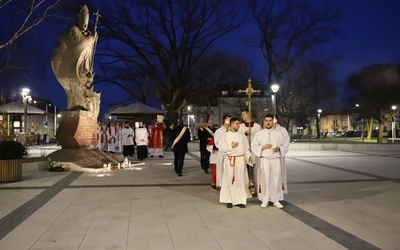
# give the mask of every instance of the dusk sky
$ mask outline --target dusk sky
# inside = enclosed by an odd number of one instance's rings
[[[343,83],[348,74],[357,72],[363,67],[376,63],[400,63],[400,0],[337,0],[335,4],[343,7],[343,17],[339,25],[342,30],[342,35],[336,37],[325,46],[327,53],[333,53],[338,60],[335,64],[336,76],[339,83]],[[28,87],[32,90],[31,94],[48,99],[61,109],[66,109],[66,94],[53,75],[50,64],[50,58],[52,50],[57,42],[56,37],[65,30],[66,26],[60,27],[53,23],[50,28],[38,29],[34,39],[43,42],[44,47],[43,51],[28,53],[27,56],[32,56],[32,76],[23,76],[24,82],[20,80],[14,84],[17,88]],[[247,23],[219,43],[216,48],[226,48],[245,55],[253,62],[256,75],[252,78],[266,82],[267,67],[259,49],[255,48],[249,48],[242,44],[244,34],[248,35],[251,31]],[[113,86],[102,84],[95,86],[95,90],[102,93],[101,115],[113,105],[118,104],[120,100],[126,100],[127,95],[123,94],[117,99],[114,93],[120,90],[110,91]],[[41,58],[47,60],[45,67],[41,67],[42,62]],[[6,85],[2,84],[3,92]],[[136,102],[132,100],[126,104]],[[322,0],[318,3],[322,3],[326,0]],[[96,10],[90,10],[91,14]]]

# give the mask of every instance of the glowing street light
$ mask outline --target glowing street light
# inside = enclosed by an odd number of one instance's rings
[[[392,121],[392,142],[393,144],[396,137],[396,129],[395,118],[393,114]],[[394,113],[396,112],[397,107],[398,106],[394,105],[391,107]]]
[[[279,89],[279,85],[278,84],[274,84],[272,85],[271,86],[271,90],[273,91],[273,95],[271,95],[272,102],[273,112],[271,113],[276,114],[276,94]]]
[[[317,126],[318,124],[317,129],[317,136],[320,140],[321,136],[321,117],[322,109],[318,109],[317,111],[318,113],[318,117]]]
[[[22,129],[23,127],[23,141],[25,145],[26,140],[27,122],[27,105],[28,101],[31,101],[31,96],[27,95],[30,93],[30,89],[28,88],[23,88],[21,91],[21,95],[23,99],[24,109],[24,115],[23,124],[24,122]]]

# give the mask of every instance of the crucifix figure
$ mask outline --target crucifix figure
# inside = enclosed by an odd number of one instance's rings
[[[251,120],[251,97],[254,93],[258,93],[262,91],[260,90],[255,90],[252,86],[251,82],[251,78],[249,78],[248,81],[248,85],[246,89],[244,90],[238,90],[239,93],[245,93],[248,97],[248,103],[247,101],[248,110],[243,110],[242,113],[243,122],[240,126],[239,131],[244,132],[244,134],[248,137],[248,141],[250,147],[251,146],[252,134],[257,132],[261,130],[261,126],[255,123]],[[254,165],[253,163],[255,156],[253,153],[251,160],[249,163],[247,167],[249,178],[249,188],[251,195],[255,194],[254,184],[253,179],[253,169]]]
[[[249,115],[251,118],[251,96],[255,93],[259,93],[262,91],[260,90],[255,90],[252,86],[251,82],[251,78],[248,79],[248,84],[246,89],[244,90],[238,90],[239,93],[245,93],[248,97],[248,105]]]

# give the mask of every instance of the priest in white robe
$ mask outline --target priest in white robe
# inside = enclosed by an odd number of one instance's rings
[[[245,208],[247,201],[251,196],[248,186],[249,182],[247,170],[247,163],[251,157],[251,153],[249,149],[249,145],[247,139],[243,133],[239,133],[238,131],[240,124],[238,118],[231,118],[230,123],[230,131],[226,133],[226,135],[222,137],[219,143],[219,151],[225,155],[223,166],[224,167],[222,180],[222,184],[220,192],[220,203],[226,203],[228,208],[232,208],[233,205]]]
[[[254,138],[251,144],[252,152],[259,157],[259,163],[257,169],[258,183],[257,187],[258,195],[258,199],[262,202],[261,207],[266,208],[270,201],[276,208],[283,208],[283,205],[279,201],[283,201],[284,188],[283,181],[281,157],[286,155],[288,149],[284,147],[284,143],[282,135],[279,131],[274,128],[273,115],[266,115],[264,119],[264,129],[256,133]]]
[[[259,124],[252,121],[252,118],[248,109],[244,109],[241,113],[243,122],[241,123],[238,131],[244,134],[247,138],[248,142],[251,148],[251,141],[253,140],[254,136],[257,132],[261,130],[261,126]],[[249,162],[247,169],[249,174],[249,178],[252,182],[249,187],[250,190],[252,194],[256,195],[257,190],[253,187],[257,186],[257,171],[254,170],[254,166],[258,163],[258,159],[256,155],[252,154],[252,162]]]
[[[216,166],[216,170],[212,172],[212,179],[211,188],[214,192],[214,188],[215,190],[219,190],[222,184],[223,169],[224,153],[220,152],[218,148],[221,140],[229,130],[229,126],[231,117],[230,115],[224,115],[222,119],[223,119],[223,123],[220,128],[217,129],[214,134],[214,142],[216,149],[217,153]],[[213,181],[215,178],[215,184]]]
[[[285,127],[279,125],[279,119],[277,115],[274,115],[274,125],[275,129],[279,131],[282,134],[283,138],[283,145],[281,151],[284,150],[287,152],[290,144],[290,136],[288,132]],[[285,155],[281,155],[282,167],[282,174],[284,189],[284,194],[287,194],[288,192],[287,177],[286,168],[287,170],[286,165]],[[280,200],[283,200],[283,197],[281,197]]]

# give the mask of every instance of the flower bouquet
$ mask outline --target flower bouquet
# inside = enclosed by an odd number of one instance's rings
[[[61,172],[68,171],[70,169],[67,164],[60,162],[52,161],[49,157],[48,159],[48,170],[52,172]]]

